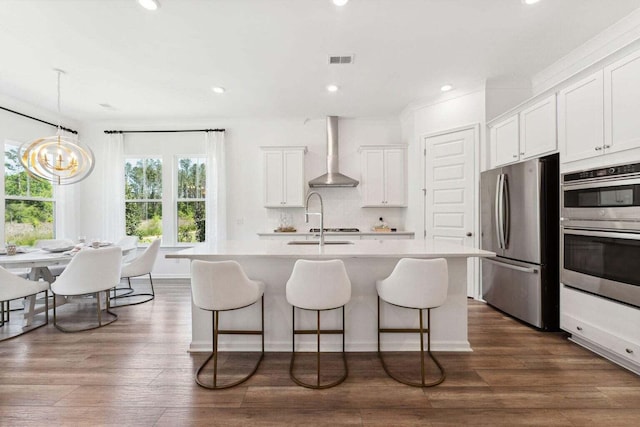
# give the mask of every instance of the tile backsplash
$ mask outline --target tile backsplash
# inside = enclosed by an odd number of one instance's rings
[[[400,231],[415,231],[404,229],[406,208],[362,208],[360,191],[356,188],[322,188],[314,189],[322,196],[324,208],[324,228],[357,228],[361,231],[370,231],[373,226],[379,224],[379,218],[383,217],[389,227],[396,228]],[[319,218],[315,216],[310,217],[308,225],[304,221],[304,208],[287,208],[283,209],[266,209],[267,214],[263,232],[271,232],[281,224],[281,217],[289,218],[289,225],[293,226],[299,231],[306,231],[310,228],[319,228]],[[313,197],[310,202],[310,212],[319,212],[318,198]]]

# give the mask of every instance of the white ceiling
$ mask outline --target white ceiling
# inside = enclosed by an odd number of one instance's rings
[[[149,118],[259,117],[384,116],[400,112],[410,101],[437,96],[444,82],[460,87],[489,78],[532,76],[638,7],[640,0],[543,0],[535,6],[524,6],[520,0],[352,0],[342,8],[334,6],[330,0],[161,0],[161,9],[152,13],[141,8],[135,0],[0,0],[0,92],[55,111],[56,99],[56,67],[68,71],[62,82],[62,113],[79,120]],[[355,63],[350,66],[327,66],[327,54],[355,54]],[[216,84],[227,88],[226,94],[216,95],[209,89]],[[336,83],[342,90],[330,95],[325,88],[328,83]],[[113,110],[102,108],[101,103],[113,105]]]

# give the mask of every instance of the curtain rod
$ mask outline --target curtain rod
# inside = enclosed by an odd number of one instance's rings
[[[116,130],[105,130],[104,133],[107,134],[113,134],[136,133],[172,133],[195,132],[225,132],[225,129],[196,129],[194,130],[132,130],[128,131]]]
[[[57,128],[58,126],[54,124],[47,121],[30,116],[13,110],[0,106],[0,109],[26,118],[46,124],[51,126]],[[60,126],[60,129],[77,135],[79,133],[78,132],[72,129],[62,126]]]

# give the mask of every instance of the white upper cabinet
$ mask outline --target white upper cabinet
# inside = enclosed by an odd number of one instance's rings
[[[306,151],[306,147],[262,147],[263,153],[264,183],[264,207],[303,207],[305,190],[304,157]]]
[[[519,149],[519,154],[520,160],[539,156],[543,154],[557,150],[556,131],[556,96],[554,94],[527,108],[519,113],[520,140]]]
[[[558,93],[558,137],[561,153],[562,162],[569,162],[595,156],[601,154],[604,148],[603,75],[603,71],[599,71],[565,88]]]
[[[490,126],[490,144],[492,167],[496,167],[525,159],[536,157],[557,150],[556,131],[556,98],[554,94],[537,102],[516,114]]]
[[[610,153],[640,147],[640,50],[604,68],[604,153]]]
[[[363,207],[405,207],[407,198],[406,165],[406,146],[364,146],[360,147],[361,155],[361,190]]]
[[[517,114],[491,126],[490,132],[492,168],[519,160],[519,122]]]

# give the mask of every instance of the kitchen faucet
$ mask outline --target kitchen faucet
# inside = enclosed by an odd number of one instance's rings
[[[323,201],[321,195],[317,192],[313,191],[308,193],[305,203],[305,223],[309,223],[309,215],[320,215],[320,236],[319,245],[322,246],[324,245],[324,235],[323,216],[324,218],[323,209]],[[308,213],[309,200],[312,195],[316,195],[320,202],[320,212],[312,213]]]

